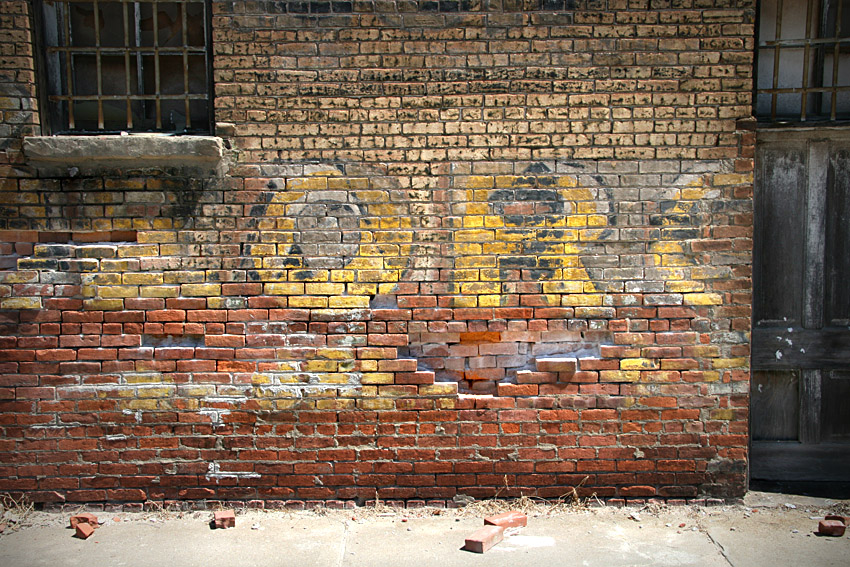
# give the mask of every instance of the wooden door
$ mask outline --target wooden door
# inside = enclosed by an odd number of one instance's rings
[[[751,391],[751,479],[781,481],[850,481],[850,283],[850,130],[837,128],[767,129],[758,132],[755,185],[752,360],[753,376]]]

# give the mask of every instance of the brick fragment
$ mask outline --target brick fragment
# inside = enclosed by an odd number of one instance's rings
[[[476,553],[484,553],[503,540],[505,528],[497,525],[486,525],[467,537],[465,541],[464,549]]]
[[[821,535],[836,537],[840,537],[844,535],[846,527],[844,522],[836,519],[824,519],[819,522],[818,529],[818,533]]]
[[[91,536],[94,532],[94,527],[88,523],[80,522],[75,527],[75,536],[81,539],[86,539]]]
[[[527,515],[517,511],[509,511],[484,518],[484,524],[487,525],[500,526],[504,528],[524,527],[527,526]]]
[[[96,528],[99,526],[97,517],[93,514],[87,512],[74,515],[70,518],[70,526],[73,530],[80,524],[88,524],[92,526],[92,528]]]
[[[226,510],[224,511],[218,511],[214,513],[214,525],[216,529],[222,529],[231,528],[235,527],[235,510]]]

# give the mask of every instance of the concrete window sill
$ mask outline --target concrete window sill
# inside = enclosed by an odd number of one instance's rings
[[[168,173],[199,175],[214,175],[221,174],[227,150],[223,139],[211,136],[174,136],[151,134],[138,135],[52,136],[25,137],[23,141],[23,151],[28,164],[34,167],[42,176],[66,176],[110,174],[130,170],[157,170]]]

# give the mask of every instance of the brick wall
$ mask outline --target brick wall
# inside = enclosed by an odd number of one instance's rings
[[[579,494],[611,499],[739,497],[747,484],[752,174],[751,85],[754,11],[752,1],[455,1],[283,2],[214,1],[213,31],[217,131],[236,152],[228,174],[202,179],[142,168],[60,177],[42,174],[20,155],[21,136],[37,130],[26,2],[1,3],[3,135],[0,304],[0,489],[42,501],[137,504],[146,500],[239,501],[278,507],[290,501],[382,499],[445,503],[458,494],[559,497],[580,484]]]

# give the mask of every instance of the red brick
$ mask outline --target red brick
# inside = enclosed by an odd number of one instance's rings
[[[527,516],[519,511],[510,511],[484,518],[485,525],[489,525],[500,526],[504,528],[525,527],[527,524]]]
[[[465,539],[464,549],[476,553],[484,553],[503,540],[505,528],[501,526],[493,525],[488,525],[481,528]]]
[[[90,524],[80,522],[75,527],[75,536],[81,539],[86,539],[91,536],[94,532],[94,527]]]
[[[70,526],[73,530],[75,528],[80,524],[88,524],[95,528],[99,526],[97,517],[93,514],[85,512],[73,515],[70,519]]]
[[[837,537],[840,537],[844,535],[846,528],[845,522],[835,519],[826,519],[819,521],[818,533],[822,535]]]

